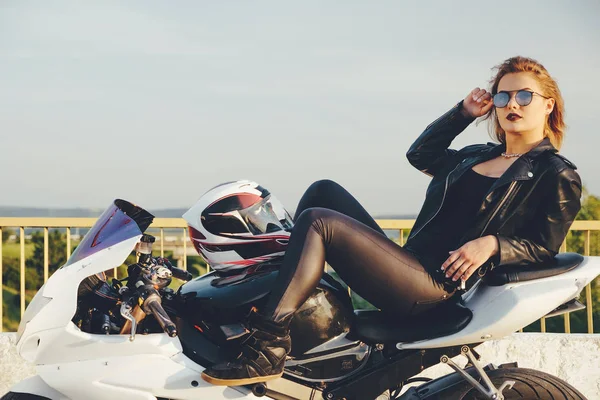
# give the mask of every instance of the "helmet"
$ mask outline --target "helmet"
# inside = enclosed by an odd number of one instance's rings
[[[283,255],[286,249],[293,223],[290,215],[283,206],[270,192],[253,181],[244,180],[233,182],[228,182],[215,187],[206,192],[182,217],[187,221],[190,238],[196,250],[214,270],[226,270],[243,268],[256,264],[266,262]]]

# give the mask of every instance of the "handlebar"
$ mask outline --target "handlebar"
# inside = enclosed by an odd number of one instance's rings
[[[173,337],[177,336],[177,330],[176,325],[172,322],[170,318],[162,306],[160,297],[157,293],[153,293],[144,301],[143,305],[143,309],[146,314],[152,314],[156,319],[159,324],[163,330],[168,336]]]
[[[170,269],[174,277],[181,280],[185,281],[189,281],[193,278],[192,274],[185,270],[172,266],[171,265]]]

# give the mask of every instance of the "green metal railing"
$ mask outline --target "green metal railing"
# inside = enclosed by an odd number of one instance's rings
[[[11,228],[18,232],[19,262],[19,300],[20,316],[24,314],[26,303],[26,239],[25,228],[43,231],[43,282],[46,282],[49,276],[49,229],[64,229],[66,240],[66,259],[70,256],[73,245],[72,228],[90,228],[95,222],[96,218],[6,218],[0,217],[0,238],[4,229]],[[165,248],[176,248],[182,250],[181,266],[187,270],[187,256],[188,250],[194,250],[188,238],[186,221],[179,218],[156,218],[150,228],[152,234],[156,234],[160,253],[164,257]],[[591,232],[600,231],[600,221],[575,221],[571,228],[571,232],[583,232],[584,240],[583,255],[590,255]],[[413,227],[415,220],[378,220],[377,222],[385,231],[398,231],[398,243],[404,246],[405,238],[405,233]],[[593,320],[593,306],[591,284],[586,286],[587,328],[588,333],[594,333]],[[4,289],[3,282],[3,244],[0,240],[0,288]],[[570,314],[566,313],[564,317],[564,328],[566,333],[571,333]],[[540,332],[546,332],[546,318],[541,318],[540,323]],[[174,242],[166,242],[165,237],[165,231],[178,240]],[[0,332],[3,331],[3,307],[0,307]],[[4,305],[3,294],[4,290],[0,290],[0,305]],[[567,251],[566,240],[561,247],[561,252]],[[113,273],[117,277],[117,267]]]

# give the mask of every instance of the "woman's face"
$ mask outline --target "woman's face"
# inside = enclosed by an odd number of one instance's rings
[[[503,91],[509,92],[510,96],[510,100],[506,106],[502,108],[496,107],[497,118],[502,129],[508,134],[528,134],[543,133],[547,117],[552,112],[554,105],[554,99],[546,99],[534,93],[530,104],[523,106],[518,104],[515,97],[518,91],[523,89],[537,93],[545,96],[537,80],[532,74],[525,72],[518,73],[510,73],[501,78],[497,91],[499,93]]]

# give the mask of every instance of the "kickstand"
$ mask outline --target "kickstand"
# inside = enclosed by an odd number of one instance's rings
[[[504,400],[504,397],[502,393],[505,388],[512,388],[516,381],[505,381],[498,389],[494,386],[486,372],[480,365],[468,346],[462,346],[461,351],[462,354],[466,355],[470,364],[474,367],[484,383],[487,387],[485,387],[451,360],[447,355],[443,355],[440,359],[441,362],[448,365],[457,372],[476,389],[490,400]]]

